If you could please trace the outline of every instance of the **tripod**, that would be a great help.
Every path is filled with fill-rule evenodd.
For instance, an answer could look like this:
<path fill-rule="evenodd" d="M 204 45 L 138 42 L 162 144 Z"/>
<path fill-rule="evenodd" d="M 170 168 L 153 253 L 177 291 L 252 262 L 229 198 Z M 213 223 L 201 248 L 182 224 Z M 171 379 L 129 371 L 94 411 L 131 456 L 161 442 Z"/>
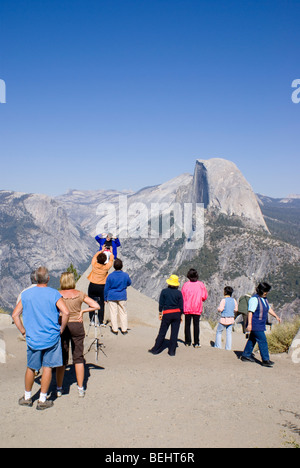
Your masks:
<path fill-rule="evenodd" d="M 99 322 L 98 312 L 96 309 L 94 319 L 94 324 L 90 321 L 89 328 L 86 335 L 87 337 L 89 336 L 90 328 L 94 326 L 94 339 L 91 344 L 87 352 L 91 350 L 94 345 L 95 349 L 95 358 L 96 362 L 98 362 L 98 358 L 99 350 L 101 350 L 106 357 L 107 357 L 104 351 L 103 352 L 103 348 L 105 348 L 104 344 L 100 342 L 100 338 L 98 338 L 98 329 L 101 329 L 101 326 Z M 100 335 L 101 337 L 104 335 Z"/>

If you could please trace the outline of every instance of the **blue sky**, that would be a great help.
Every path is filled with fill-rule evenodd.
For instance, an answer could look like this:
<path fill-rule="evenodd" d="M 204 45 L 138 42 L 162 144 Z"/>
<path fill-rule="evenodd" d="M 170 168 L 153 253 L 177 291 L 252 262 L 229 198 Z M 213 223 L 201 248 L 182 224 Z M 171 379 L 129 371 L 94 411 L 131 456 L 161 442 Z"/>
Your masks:
<path fill-rule="evenodd" d="M 299 192 L 299 164 L 300 105 L 292 102 L 292 81 L 300 78 L 299 55 L 300 31 L 299 25 L 300 2 L 287 0 L 235 0 L 0 0 L 0 78 L 6 82 L 6 104 L 0 104 L 0 156 L 1 160 L 0 189 L 58 195 L 72 188 L 91 190 L 112 188 L 137 190 L 145 186 L 159 184 L 185 172 L 193 173 L 196 159 L 225 158 L 236 163 L 256 192 L 277 197 Z"/>

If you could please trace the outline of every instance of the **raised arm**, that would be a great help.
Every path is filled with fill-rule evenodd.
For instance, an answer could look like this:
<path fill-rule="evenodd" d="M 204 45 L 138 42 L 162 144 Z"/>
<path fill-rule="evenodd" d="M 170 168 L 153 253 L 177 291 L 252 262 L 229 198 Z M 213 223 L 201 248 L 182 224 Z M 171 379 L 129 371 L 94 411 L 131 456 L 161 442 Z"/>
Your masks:
<path fill-rule="evenodd" d="M 111 253 L 110 258 L 107 264 L 105 265 L 104 266 L 106 271 L 110 270 L 110 269 L 113 265 L 114 259 L 114 255 L 112 254 Z"/>

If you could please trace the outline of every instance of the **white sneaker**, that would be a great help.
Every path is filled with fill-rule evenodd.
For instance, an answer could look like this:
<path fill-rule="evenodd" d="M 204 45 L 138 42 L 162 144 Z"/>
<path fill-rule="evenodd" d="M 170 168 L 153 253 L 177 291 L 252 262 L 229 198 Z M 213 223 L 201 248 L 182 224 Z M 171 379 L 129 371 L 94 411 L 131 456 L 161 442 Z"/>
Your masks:
<path fill-rule="evenodd" d="M 63 397 L 62 396 L 63 392 L 62 389 L 57 389 L 56 394 L 57 398 Z"/>
<path fill-rule="evenodd" d="M 84 398 L 85 396 L 85 390 L 82 388 L 77 387 L 78 391 L 78 395 L 80 398 Z"/>

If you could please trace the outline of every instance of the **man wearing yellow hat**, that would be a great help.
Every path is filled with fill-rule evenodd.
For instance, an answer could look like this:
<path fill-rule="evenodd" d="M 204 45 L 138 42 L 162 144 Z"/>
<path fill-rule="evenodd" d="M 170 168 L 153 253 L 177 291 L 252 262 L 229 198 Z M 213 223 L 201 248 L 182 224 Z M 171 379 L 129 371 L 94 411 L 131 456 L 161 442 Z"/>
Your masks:
<path fill-rule="evenodd" d="M 181 320 L 181 316 L 183 313 L 183 298 L 182 294 L 178 289 L 180 285 L 178 276 L 172 274 L 166 281 L 168 287 L 162 290 L 159 301 L 159 317 L 161 321 L 161 326 L 154 347 L 148 351 L 155 355 L 163 351 L 164 347 L 164 342 L 166 334 L 171 325 L 171 334 L 168 354 L 171 356 L 175 356 L 178 336 Z"/>

